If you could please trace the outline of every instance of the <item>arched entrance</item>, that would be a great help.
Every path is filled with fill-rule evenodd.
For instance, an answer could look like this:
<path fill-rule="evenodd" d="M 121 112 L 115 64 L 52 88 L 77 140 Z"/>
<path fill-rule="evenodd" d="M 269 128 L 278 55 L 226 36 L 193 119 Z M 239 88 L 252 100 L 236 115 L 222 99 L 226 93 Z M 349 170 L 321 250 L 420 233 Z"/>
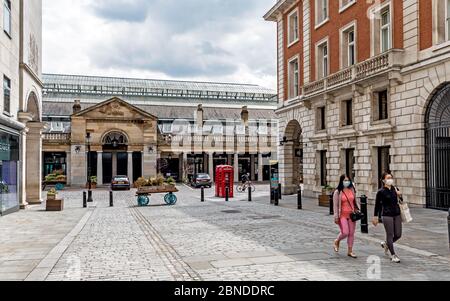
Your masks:
<path fill-rule="evenodd" d="M 102 164 L 102 175 L 97 175 L 97 177 L 102 176 L 101 183 L 105 184 L 111 182 L 113 176 L 122 175 L 129 175 L 129 156 L 133 154 L 128 153 L 128 148 L 129 140 L 126 134 L 122 132 L 118 131 L 112 131 L 103 136 L 102 142 L 103 148 L 101 164 Z M 130 179 L 133 180 L 132 175 L 130 175 Z"/>
<path fill-rule="evenodd" d="M 427 207 L 430 208 L 447 210 L 450 206 L 450 114 L 450 84 L 445 84 L 434 94 L 427 110 L 426 119 L 426 166 L 427 188 Z"/>
<path fill-rule="evenodd" d="M 283 194 L 292 194 L 296 193 L 298 189 L 303 182 L 303 143 L 301 126 L 297 120 L 293 120 L 288 123 L 285 131 L 285 135 L 281 144 L 281 179 L 283 187 Z"/>

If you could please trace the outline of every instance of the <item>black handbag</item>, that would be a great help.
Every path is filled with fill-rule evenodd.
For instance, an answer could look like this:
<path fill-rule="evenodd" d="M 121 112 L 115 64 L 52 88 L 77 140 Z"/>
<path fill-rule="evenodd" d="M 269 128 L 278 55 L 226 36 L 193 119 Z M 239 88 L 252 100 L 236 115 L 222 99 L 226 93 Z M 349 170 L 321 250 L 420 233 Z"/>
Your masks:
<path fill-rule="evenodd" d="M 354 210 L 352 214 L 351 212 L 350 219 L 354 222 L 356 222 L 363 219 L 366 216 L 358 209 L 359 210 L 352 209 Z M 345 192 L 343 190 L 342 192 L 344 193 L 349 204 L 351 205 L 349 201 L 348 201 L 349 199 Z M 354 208 L 353 206 L 350 207 Z M 357 205 L 356 208 L 358 207 Z"/>

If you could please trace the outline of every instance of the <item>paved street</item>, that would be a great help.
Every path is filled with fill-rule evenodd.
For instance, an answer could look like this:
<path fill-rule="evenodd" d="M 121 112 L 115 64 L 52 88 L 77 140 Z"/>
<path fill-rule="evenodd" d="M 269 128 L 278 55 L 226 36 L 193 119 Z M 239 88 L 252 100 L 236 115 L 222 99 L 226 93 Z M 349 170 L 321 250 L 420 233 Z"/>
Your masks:
<path fill-rule="evenodd" d="M 235 280 L 450 280 L 450 254 L 448 247 L 446 213 L 415 208 L 412 212 L 417 221 L 405 227 L 405 237 L 397 248 L 402 264 L 391 264 L 378 243 L 383 236 L 383 228 L 370 228 L 370 235 L 363 235 L 358 232 L 355 250 L 360 257 L 356 260 L 346 257 L 344 242 L 341 254 L 335 254 L 331 246 L 338 231 L 326 209 L 317 207 L 313 200 L 305 200 L 305 211 L 294 210 L 294 197 L 285 197 L 278 208 L 268 204 L 266 187 L 259 187 L 254 194 L 255 202 L 247 203 L 245 194 L 228 203 L 214 198 L 212 189 L 206 192 L 206 203 L 200 203 L 200 192 L 181 185 L 178 195 L 179 201 L 176 206 L 165 206 L 161 196 L 152 196 L 151 207 L 137 207 L 134 192 L 115 192 L 115 206 L 110 209 L 108 192 L 99 190 L 94 193 L 95 202 L 87 209 L 82 208 L 81 191 L 64 191 L 62 195 L 66 201 L 65 211 L 58 213 L 43 212 L 44 206 L 38 206 L 0 219 L 0 280 Z"/>

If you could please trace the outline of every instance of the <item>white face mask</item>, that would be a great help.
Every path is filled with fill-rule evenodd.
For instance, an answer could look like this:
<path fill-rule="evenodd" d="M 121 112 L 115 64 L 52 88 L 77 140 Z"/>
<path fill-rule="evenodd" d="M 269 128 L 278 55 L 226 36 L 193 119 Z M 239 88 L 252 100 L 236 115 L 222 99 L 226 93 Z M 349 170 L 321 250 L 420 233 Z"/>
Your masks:
<path fill-rule="evenodd" d="M 345 188 L 349 188 L 351 185 L 351 181 L 344 181 L 343 184 Z"/>
<path fill-rule="evenodd" d="M 387 179 L 386 181 L 385 179 L 385 184 L 388 186 L 393 186 L 394 184 L 394 180 L 392 179 Z"/>

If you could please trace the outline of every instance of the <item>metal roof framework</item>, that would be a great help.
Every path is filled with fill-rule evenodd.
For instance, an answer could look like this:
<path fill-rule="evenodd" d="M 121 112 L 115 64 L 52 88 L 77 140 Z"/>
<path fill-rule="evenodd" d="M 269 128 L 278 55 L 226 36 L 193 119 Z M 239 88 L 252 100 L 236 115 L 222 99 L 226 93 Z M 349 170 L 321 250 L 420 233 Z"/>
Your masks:
<path fill-rule="evenodd" d="M 211 99 L 250 101 L 272 102 L 276 93 L 272 90 L 255 85 L 248 85 L 225 83 L 201 82 L 175 81 L 121 78 L 69 75 L 43 74 L 44 88 L 44 93 L 58 93 L 88 95 L 123 96 L 136 96 L 153 97 Z"/>

